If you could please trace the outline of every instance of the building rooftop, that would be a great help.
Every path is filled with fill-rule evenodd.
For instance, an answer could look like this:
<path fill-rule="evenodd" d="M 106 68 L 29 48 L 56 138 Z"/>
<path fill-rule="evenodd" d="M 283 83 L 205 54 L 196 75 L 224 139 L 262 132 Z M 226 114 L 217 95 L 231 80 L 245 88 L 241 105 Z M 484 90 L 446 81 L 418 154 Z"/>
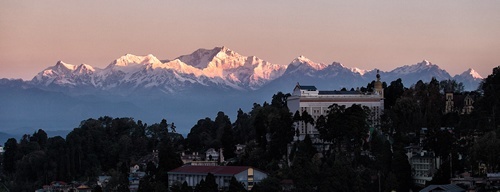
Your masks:
<path fill-rule="evenodd" d="M 334 95 L 332 94 L 339 95 L 357 95 L 362 94 L 361 92 L 357 91 L 337 91 L 333 90 L 335 91 L 319 91 L 318 95 Z"/>
<path fill-rule="evenodd" d="M 299 85 L 299 88 L 302 90 L 315 91 L 318 89 L 314 86 L 309 86 Z"/>
<path fill-rule="evenodd" d="M 458 186 L 454 184 L 448 184 L 446 185 L 431 185 L 419 191 L 422 192 L 440 191 L 447 192 L 465 192 L 465 190 Z"/>
<path fill-rule="evenodd" d="M 215 175 L 234 175 L 242 172 L 252 167 L 247 166 L 195 166 L 186 165 L 179 167 L 168 172 L 171 173 L 181 173 L 202 174 L 206 174 L 211 173 Z"/>

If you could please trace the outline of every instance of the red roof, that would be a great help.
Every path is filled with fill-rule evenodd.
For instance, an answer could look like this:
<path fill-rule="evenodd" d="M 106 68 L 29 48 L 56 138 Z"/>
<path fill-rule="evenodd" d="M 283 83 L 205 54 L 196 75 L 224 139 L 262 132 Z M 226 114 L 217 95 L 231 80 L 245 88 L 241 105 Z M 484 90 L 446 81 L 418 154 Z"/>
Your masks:
<path fill-rule="evenodd" d="M 186 165 L 179 167 L 168 172 L 171 173 L 181 173 L 202 174 L 206 174 L 211 173 L 215 175 L 234 175 L 242 172 L 252 167 L 247 166 L 197 166 Z"/>

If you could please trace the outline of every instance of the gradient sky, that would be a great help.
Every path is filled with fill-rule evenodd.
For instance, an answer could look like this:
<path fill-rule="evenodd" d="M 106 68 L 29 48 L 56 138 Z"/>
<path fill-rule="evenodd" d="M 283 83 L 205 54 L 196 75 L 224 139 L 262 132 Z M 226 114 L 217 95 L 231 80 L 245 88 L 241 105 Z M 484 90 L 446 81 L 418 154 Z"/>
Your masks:
<path fill-rule="evenodd" d="M 472 67 L 484 77 L 491 73 L 493 67 L 500 65 L 500 1 L 440 0 L 396 1 L 336 1 L 332 0 L 316 1 L 289 0 L 271 1 L 258 0 L 246 1 L 211 0 L 199 1 L 186 0 L 174 1 L 155 0 L 141 1 L 96 1 L 92 0 L 78 1 L 54 0 L 2 0 L 0 4 L 0 78 L 21 78 L 28 80 L 44 69 L 55 64 L 59 60 L 73 64 L 85 63 L 102 69 L 115 59 L 127 53 L 139 55 L 153 54 L 160 59 L 171 59 L 194 51 L 199 48 L 211 48 L 224 45 L 243 55 L 253 55 L 273 63 L 287 64 L 301 54 L 316 62 L 329 63 L 336 61 L 350 67 L 365 69 L 377 68 L 387 71 L 403 65 L 414 64 L 426 59 L 455 75 Z"/>

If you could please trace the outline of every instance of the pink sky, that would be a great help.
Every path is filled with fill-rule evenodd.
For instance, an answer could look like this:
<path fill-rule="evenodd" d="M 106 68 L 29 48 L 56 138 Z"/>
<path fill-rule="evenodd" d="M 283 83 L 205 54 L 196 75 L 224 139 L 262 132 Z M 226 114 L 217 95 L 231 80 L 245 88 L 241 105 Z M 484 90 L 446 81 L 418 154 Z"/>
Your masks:
<path fill-rule="evenodd" d="M 85 63 L 102 69 L 115 59 L 127 53 L 139 55 L 153 54 L 160 59 L 171 59 L 184 54 L 188 54 L 199 48 L 211 48 L 224 45 L 243 55 L 253 55 L 273 63 L 287 64 L 300 55 L 304 55 L 314 61 L 325 63 L 339 62 L 348 67 L 371 69 L 377 68 L 387 71 L 403 65 L 414 64 L 426 59 L 448 71 L 452 76 L 473 67 L 484 77 L 490 74 L 493 67 L 500 65 L 500 1 L 425 0 L 413 1 L 306 1 L 292 0 L 270 1 L 229 1 L 221 0 L 199 1 L 186 0 L 180 1 L 65 1 L 8 0 L 0 2 L 0 78 L 21 78 L 28 80 L 44 69 L 55 64 L 59 60 L 73 64 Z"/>

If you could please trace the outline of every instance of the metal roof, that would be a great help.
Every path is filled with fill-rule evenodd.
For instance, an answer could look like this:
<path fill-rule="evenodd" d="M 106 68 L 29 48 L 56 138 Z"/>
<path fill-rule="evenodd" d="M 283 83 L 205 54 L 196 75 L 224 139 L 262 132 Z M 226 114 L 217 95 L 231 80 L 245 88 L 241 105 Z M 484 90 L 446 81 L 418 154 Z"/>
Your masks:
<path fill-rule="evenodd" d="M 235 175 L 242 172 L 247 170 L 252 167 L 246 166 L 195 166 L 185 165 L 180 167 L 179 167 L 168 172 L 169 173 L 181 173 L 186 174 L 184 173 L 197 174 L 206 174 L 211 173 L 215 175 Z"/>
<path fill-rule="evenodd" d="M 314 86 L 306 86 L 300 85 L 300 89 L 302 90 L 315 91 L 318 89 Z"/>
<path fill-rule="evenodd" d="M 432 185 L 428 186 L 421 190 L 419 191 L 422 192 L 441 191 L 446 192 L 465 192 L 465 190 L 458 186 L 454 184 L 449 184 L 445 185 Z"/>
<path fill-rule="evenodd" d="M 357 91 L 319 91 L 318 95 L 358 95 L 362 94 L 361 92 Z"/>

